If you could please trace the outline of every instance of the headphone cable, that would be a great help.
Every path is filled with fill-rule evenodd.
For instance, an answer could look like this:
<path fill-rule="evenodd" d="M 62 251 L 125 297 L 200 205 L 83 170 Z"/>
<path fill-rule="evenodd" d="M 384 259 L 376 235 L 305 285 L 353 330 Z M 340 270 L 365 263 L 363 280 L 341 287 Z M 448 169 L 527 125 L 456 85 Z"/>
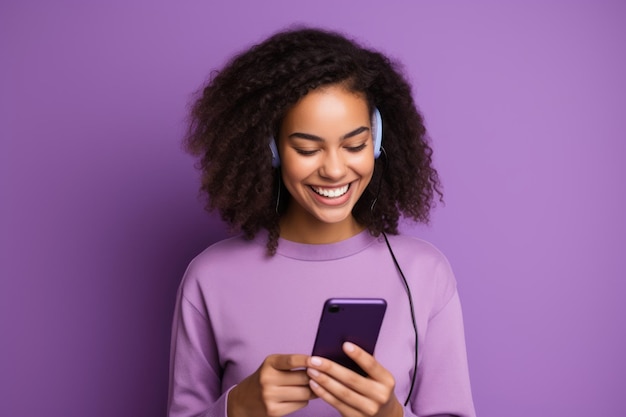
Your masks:
<path fill-rule="evenodd" d="M 407 406 L 409 402 L 415 386 L 417 372 L 418 354 L 418 333 L 413 299 L 408 282 L 400 266 L 392 249 L 387 236 L 383 230 L 382 234 L 384 238 L 390 254 L 396 267 L 400 274 L 406 293 L 407 293 L 415 339 L 414 360 L 413 373 L 410 388 L 403 406 Z M 379 197 L 383 178 L 387 170 L 389 161 L 385 149 L 381 145 L 381 152 L 384 156 L 383 161 L 383 172 L 379 178 L 378 184 L 375 197 L 370 207 L 370 212 L 373 214 L 374 207 Z"/>
<path fill-rule="evenodd" d="M 415 386 L 418 358 L 418 333 L 413 299 L 408 282 L 400 266 L 392 249 L 387 236 L 386 233 L 382 232 L 384 238 L 395 265 L 401 276 L 408 298 L 415 338 L 414 362 L 412 379 L 410 388 L 404 406 L 407 406 L 409 402 Z"/>

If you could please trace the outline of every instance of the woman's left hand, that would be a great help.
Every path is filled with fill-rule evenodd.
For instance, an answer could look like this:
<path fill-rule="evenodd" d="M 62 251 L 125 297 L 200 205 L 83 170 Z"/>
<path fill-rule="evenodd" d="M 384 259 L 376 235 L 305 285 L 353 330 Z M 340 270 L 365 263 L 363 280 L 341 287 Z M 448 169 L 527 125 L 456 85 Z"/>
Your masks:
<path fill-rule="evenodd" d="M 310 378 L 310 388 L 319 397 L 338 410 L 343 417 L 369 416 L 374 417 L 403 417 L 404 411 L 395 394 L 395 380 L 389 371 L 382 366 L 374 357 L 356 345 L 346 342 L 343 346 L 344 352 L 352 359 L 367 373 L 369 377 L 364 377 L 332 361 L 323 358 L 315 357 L 309 358 L 307 372 Z"/>

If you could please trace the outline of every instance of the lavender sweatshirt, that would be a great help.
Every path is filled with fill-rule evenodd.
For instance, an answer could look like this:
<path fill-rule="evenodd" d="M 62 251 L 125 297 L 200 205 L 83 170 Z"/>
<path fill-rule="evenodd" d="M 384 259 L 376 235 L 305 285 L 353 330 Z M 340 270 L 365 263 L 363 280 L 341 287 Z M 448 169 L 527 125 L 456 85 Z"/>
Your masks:
<path fill-rule="evenodd" d="M 383 238 L 375 238 L 365 231 L 345 241 L 323 245 L 309 245 L 280 240 L 277 253 L 273 258 L 266 255 L 266 234 L 262 233 L 251 241 L 238 237 L 216 243 L 197 256 L 190 264 L 180 285 L 173 324 L 170 372 L 169 417 L 225 417 L 228 390 L 256 370 L 268 354 L 297 353 L 310 354 L 324 301 L 334 297 L 384 297 L 388 305 L 374 356 L 396 379 L 396 397 L 403 403 L 408 393 L 413 373 L 414 338 L 408 299 L 399 274 Z M 406 416 L 455 415 L 462 417 L 475 416 L 470 387 L 461 310 L 454 275 L 445 257 L 430 244 L 418 239 L 401 235 L 389 236 L 390 244 L 409 283 L 415 306 L 419 343 L 416 387 L 405 411 Z M 290 415 L 296 417 L 338 416 L 338 412 L 317 398 L 306 407 Z"/>

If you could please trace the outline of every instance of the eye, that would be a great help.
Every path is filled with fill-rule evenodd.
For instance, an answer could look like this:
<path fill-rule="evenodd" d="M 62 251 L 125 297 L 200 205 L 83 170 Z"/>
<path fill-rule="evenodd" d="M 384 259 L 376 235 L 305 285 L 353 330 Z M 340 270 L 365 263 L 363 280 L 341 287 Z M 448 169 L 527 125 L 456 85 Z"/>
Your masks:
<path fill-rule="evenodd" d="M 316 150 L 310 150 L 298 148 L 294 148 L 295 151 L 299 154 L 305 156 L 309 156 L 313 155 L 318 151 Z"/>
<path fill-rule="evenodd" d="M 365 142 L 361 144 L 356 146 L 350 146 L 345 148 L 350 152 L 355 152 L 353 153 L 359 152 L 364 149 L 367 145 L 367 143 Z"/>

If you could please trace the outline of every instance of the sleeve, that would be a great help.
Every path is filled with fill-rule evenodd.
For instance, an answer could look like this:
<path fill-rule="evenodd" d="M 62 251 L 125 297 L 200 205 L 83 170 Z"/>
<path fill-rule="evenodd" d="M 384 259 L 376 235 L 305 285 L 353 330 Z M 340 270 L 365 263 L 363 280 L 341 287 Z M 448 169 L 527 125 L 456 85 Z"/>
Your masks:
<path fill-rule="evenodd" d="M 415 392 L 411 401 L 411 409 L 415 410 L 416 414 L 406 411 L 404 415 L 476 417 L 471 392 L 461 307 L 458 294 L 455 290 L 452 296 L 444 307 L 440 310 L 429 320 L 426 333 L 420 346 L 422 353 L 422 360 L 418 369 Z"/>
<path fill-rule="evenodd" d="M 179 290 L 173 322 L 170 358 L 170 372 L 168 406 L 168 417 L 227 417 L 226 407 L 228 392 L 222 393 L 220 367 L 215 339 L 209 318 L 185 297 L 183 290 L 185 279 Z"/>
<path fill-rule="evenodd" d="M 413 263 L 405 261 L 409 274 L 413 279 L 409 281 L 414 300 L 418 331 L 418 348 L 419 358 L 415 386 L 408 405 L 404 407 L 406 417 L 476 417 L 471 391 L 462 312 L 455 275 L 447 258 L 436 248 L 429 244 L 413 254 Z M 411 253 L 407 253 L 404 259 L 411 260 Z"/>

